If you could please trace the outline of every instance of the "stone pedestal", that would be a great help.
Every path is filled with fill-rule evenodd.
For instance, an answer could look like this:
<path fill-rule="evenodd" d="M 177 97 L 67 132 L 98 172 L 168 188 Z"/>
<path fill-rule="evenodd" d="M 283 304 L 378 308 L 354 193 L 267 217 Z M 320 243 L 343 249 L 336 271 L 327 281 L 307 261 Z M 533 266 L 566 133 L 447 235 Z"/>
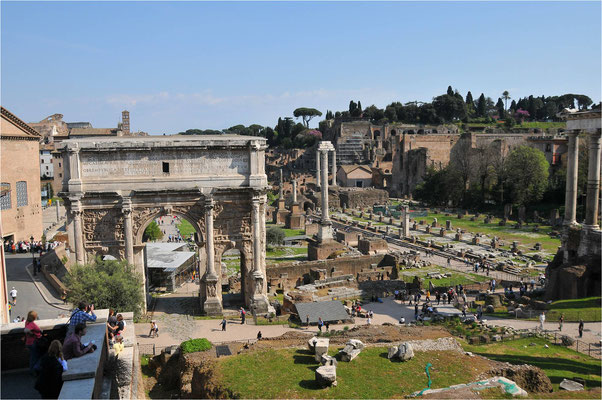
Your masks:
<path fill-rule="evenodd" d="M 255 271 L 252 275 L 253 280 L 254 284 L 254 290 L 253 301 L 252 306 L 258 314 L 267 313 L 269 306 L 269 302 L 266 295 L 263 292 L 263 287 L 264 283 L 263 274 L 259 271 Z"/>
<path fill-rule="evenodd" d="M 322 260 L 326 259 L 333 253 L 338 251 L 345 250 L 345 246 L 342 244 L 332 239 L 323 241 L 321 242 L 316 240 L 310 239 L 308 245 L 308 260 L 312 261 L 317 260 Z"/>

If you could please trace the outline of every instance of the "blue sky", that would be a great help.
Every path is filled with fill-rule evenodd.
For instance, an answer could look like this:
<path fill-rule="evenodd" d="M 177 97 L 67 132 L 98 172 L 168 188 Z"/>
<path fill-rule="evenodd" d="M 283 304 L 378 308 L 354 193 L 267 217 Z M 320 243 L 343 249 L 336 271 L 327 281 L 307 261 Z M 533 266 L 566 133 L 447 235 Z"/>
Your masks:
<path fill-rule="evenodd" d="M 383 107 L 393 101 L 429 101 L 452 85 L 464 95 L 470 89 L 475 99 L 482 92 L 496 100 L 505 89 L 515 98 L 528 95 L 586 94 L 599 103 L 601 96 L 601 2 L 502 2 L 490 3 L 468 2 L 421 3 L 401 2 L 265 3 L 159 2 L 23 2 L 17 3 L 1 2 L 1 104 L 29 123 L 60 112 L 66 121 L 89 121 L 96 127 L 115 127 L 124 108 L 131 112 L 132 127 L 154 134 L 175 133 L 189 128 L 222 129 L 239 123 L 275 126 L 278 116 L 291 116 L 296 107 L 314 107 L 320 110 L 346 110 L 351 99 Z"/>

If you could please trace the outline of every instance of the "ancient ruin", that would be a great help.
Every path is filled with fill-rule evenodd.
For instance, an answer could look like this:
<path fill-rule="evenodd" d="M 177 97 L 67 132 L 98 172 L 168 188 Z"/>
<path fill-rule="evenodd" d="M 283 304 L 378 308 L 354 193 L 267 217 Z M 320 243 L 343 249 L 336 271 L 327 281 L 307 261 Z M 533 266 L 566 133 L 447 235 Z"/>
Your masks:
<path fill-rule="evenodd" d="M 145 246 L 142 240 L 144 230 L 156 217 L 164 215 L 178 215 L 190 222 L 196 230 L 195 242 L 200 250 L 201 269 L 200 297 L 204 312 L 213 315 L 222 313 L 221 258 L 226 249 L 235 248 L 241 252 L 241 291 L 245 306 L 261 312 L 267 312 L 265 261 L 265 226 L 267 180 L 264 168 L 265 139 L 232 135 L 195 137 L 179 136 L 132 138 L 98 138 L 65 140 L 61 148 L 66 164 L 61 196 L 68 211 L 67 227 L 70 247 L 78 263 L 90 262 L 96 255 L 111 255 L 135 265 L 138 272 L 145 276 Z"/>

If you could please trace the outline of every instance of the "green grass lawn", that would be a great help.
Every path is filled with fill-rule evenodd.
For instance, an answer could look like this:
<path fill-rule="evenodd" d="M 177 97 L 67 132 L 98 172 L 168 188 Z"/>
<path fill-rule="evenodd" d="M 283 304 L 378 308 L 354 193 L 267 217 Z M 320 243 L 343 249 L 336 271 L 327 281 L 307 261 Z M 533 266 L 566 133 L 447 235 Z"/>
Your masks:
<path fill-rule="evenodd" d="M 436 217 L 439 224 L 445 226 L 445 221 L 448 220 L 452 221 L 452 229 L 460 228 L 472 233 L 478 232 L 498 237 L 508 242 L 518 241 L 519 245 L 528 246 L 530 249 L 535 243 L 540 242 L 545 250 L 553 254 L 555 254 L 560 243 L 560 239 L 550 237 L 548 233 L 552 231 L 552 227 L 543 225 L 539 225 L 539 232 L 533 232 L 534 224 L 530 224 L 519 229 L 512 227 L 517 223 L 513 222 L 505 226 L 498 226 L 500 218 L 494 218 L 490 224 L 484 224 L 485 215 L 481 215 L 476 221 L 470 221 L 470 216 L 465 216 L 461 219 L 457 219 L 457 215 L 445 216 L 445 214 L 435 213 L 429 213 L 427 217 L 421 217 L 417 218 L 418 221 L 423 220 L 427 223 L 431 224 Z"/>
<path fill-rule="evenodd" d="M 220 383 L 229 388 L 240 398 L 399 398 L 426 388 L 428 380 L 424 370 L 428 361 L 434 366 L 430 370 L 433 388 L 441 388 L 456 384 L 470 382 L 481 372 L 485 364 L 483 360 L 471 358 L 469 363 L 467 357 L 451 351 L 417 352 L 412 360 L 404 363 L 387 360 L 387 347 L 370 347 L 363 350 L 359 356 L 349 363 L 339 361 L 337 369 L 337 378 L 338 386 L 324 389 L 317 386 L 315 379 L 315 369 L 319 366 L 312 355 L 307 349 L 286 349 L 261 351 L 219 359 L 218 374 Z M 338 349 L 330 349 L 329 354 L 333 355 L 337 354 Z M 268 376 L 270 384 L 265 381 Z"/>
<path fill-rule="evenodd" d="M 529 364 L 542 368 L 553 384 L 554 391 L 558 391 L 558 386 L 564 378 L 570 379 L 574 377 L 579 377 L 585 380 L 587 389 L 601 386 L 601 361 L 567 348 L 555 345 L 548 341 L 538 338 L 526 338 L 517 340 L 484 345 L 473 345 L 463 344 L 463 348 L 467 351 L 482 355 L 494 360 L 516 364 Z M 528 346 L 534 342 L 537 346 Z M 548 344 L 549 348 L 544 348 L 544 344 Z"/>
<path fill-rule="evenodd" d="M 299 261 L 303 261 L 307 260 L 307 247 L 297 247 L 282 246 L 278 247 L 268 247 L 266 250 L 266 260 L 267 264 L 273 264 L 285 262 Z"/>
<path fill-rule="evenodd" d="M 178 225 L 177 223 L 177 228 L 184 239 L 189 239 L 191 234 L 194 234 L 196 231 L 194 227 L 186 220 L 184 219 L 180 219 L 181 221 Z"/>
<path fill-rule="evenodd" d="M 558 320 L 561 314 L 564 314 L 565 320 L 567 322 L 578 322 L 581 318 L 586 322 L 601 322 L 601 297 L 590 297 L 588 298 L 565 300 L 560 300 L 552 303 L 547 314 L 547 320 L 551 322 Z"/>
<path fill-rule="evenodd" d="M 305 230 L 290 229 L 284 228 L 284 225 L 278 225 L 271 223 L 266 223 L 266 229 L 268 229 L 271 227 L 276 227 L 280 228 L 285 232 L 285 236 L 288 237 L 305 235 Z"/>
<path fill-rule="evenodd" d="M 470 273 L 465 273 L 439 266 L 433 265 L 425 268 L 420 268 L 405 269 L 399 272 L 401 279 L 407 282 L 412 282 L 415 276 L 417 276 L 424 279 L 427 286 L 429 279 L 433 284 L 435 286 L 453 286 L 461 284 L 464 285 L 488 281 L 488 277 Z M 427 274 L 431 272 L 450 273 L 452 277 L 447 277 L 440 279 L 431 279 L 426 278 Z"/>

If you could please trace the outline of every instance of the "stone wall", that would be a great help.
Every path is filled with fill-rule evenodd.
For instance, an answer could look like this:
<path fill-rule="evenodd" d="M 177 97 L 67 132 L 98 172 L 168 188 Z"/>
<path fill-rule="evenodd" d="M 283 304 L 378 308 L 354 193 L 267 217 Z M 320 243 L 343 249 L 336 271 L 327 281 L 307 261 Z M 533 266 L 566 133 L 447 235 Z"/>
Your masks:
<path fill-rule="evenodd" d="M 326 278 L 341 275 L 352 275 L 355 277 L 364 270 L 369 268 L 373 264 L 380 266 L 387 265 L 384 260 L 386 255 L 378 255 L 355 257 L 343 257 L 339 258 L 298 263 L 283 263 L 275 265 L 268 265 L 266 269 L 267 278 L 269 285 L 273 286 L 277 285 L 284 290 L 288 290 L 300 285 L 307 284 L 312 281 L 311 272 L 312 269 L 326 269 Z"/>
<path fill-rule="evenodd" d="M 342 208 L 343 204 L 346 208 L 362 208 L 371 207 L 376 204 L 384 204 L 388 201 L 389 195 L 385 190 L 370 188 L 336 188 L 339 200 L 339 203 Z"/>

